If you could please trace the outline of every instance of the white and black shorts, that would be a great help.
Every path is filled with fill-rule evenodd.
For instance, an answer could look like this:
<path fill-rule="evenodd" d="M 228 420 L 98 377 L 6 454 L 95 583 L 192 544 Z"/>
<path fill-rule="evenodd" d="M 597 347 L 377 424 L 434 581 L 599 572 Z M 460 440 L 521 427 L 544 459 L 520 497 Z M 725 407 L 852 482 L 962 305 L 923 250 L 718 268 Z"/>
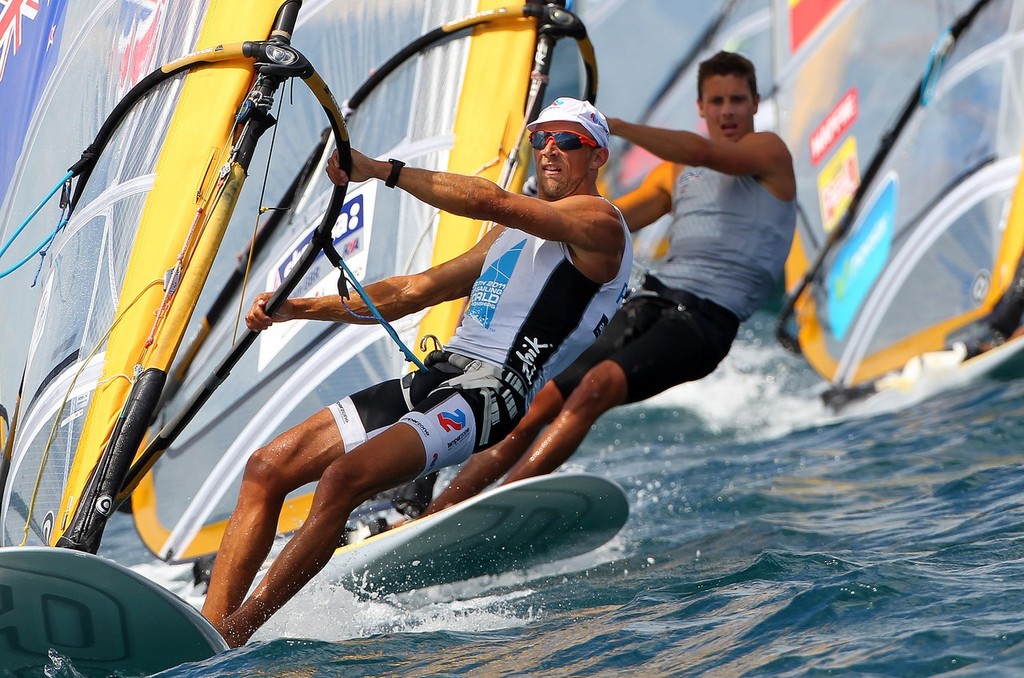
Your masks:
<path fill-rule="evenodd" d="M 526 411 L 524 394 L 509 386 L 500 369 L 486 363 L 446 353 L 429 363 L 426 371 L 418 370 L 402 378 L 386 381 L 353 394 L 328 407 L 335 419 L 348 452 L 398 422 L 406 423 L 417 431 L 427 452 L 421 477 L 445 467 L 464 462 L 473 453 L 498 442 L 511 432 Z"/>

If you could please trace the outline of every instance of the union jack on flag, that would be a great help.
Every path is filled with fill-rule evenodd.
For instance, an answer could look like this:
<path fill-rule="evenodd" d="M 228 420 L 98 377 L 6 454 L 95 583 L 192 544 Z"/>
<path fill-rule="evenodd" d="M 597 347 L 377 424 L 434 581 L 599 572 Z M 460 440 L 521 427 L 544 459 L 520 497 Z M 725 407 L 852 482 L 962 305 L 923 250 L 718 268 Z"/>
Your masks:
<path fill-rule="evenodd" d="M 6 65 L 10 56 L 16 55 L 20 48 L 23 40 L 24 21 L 35 19 L 39 10 L 39 0 L 9 0 L 5 2 L 0 1 L 4 8 L 0 12 L 0 81 L 2 81 Z"/>
<path fill-rule="evenodd" d="M 68 0 L 0 0 L 0 119 L 3 123 L 4 142 L 0 144 L 0 203 L 9 189 L 9 182 L 21 152 L 23 142 L 41 95 L 48 82 L 59 56 L 63 22 Z"/>

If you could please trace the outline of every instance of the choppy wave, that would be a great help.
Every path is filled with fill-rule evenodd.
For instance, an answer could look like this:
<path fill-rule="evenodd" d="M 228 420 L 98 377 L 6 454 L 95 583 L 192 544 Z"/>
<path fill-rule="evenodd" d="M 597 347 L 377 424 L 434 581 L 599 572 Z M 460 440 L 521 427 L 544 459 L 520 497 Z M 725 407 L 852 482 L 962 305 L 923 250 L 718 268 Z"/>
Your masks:
<path fill-rule="evenodd" d="M 814 379 L 795 360 L 745 335 L 718 374 L 673 391 L 653 402 L 616 411 L 604 416 L 569 466 L 613 477 L 628 490 L 632 516 L 617 540 L 597 552 L 546 568 L 369 600 L 323 584 L 302 593 L 245 648 L 163 673 L 167 676 L 380 676 L 531 675 L 834 676 L 1022 675 L 1024 658 L 1024 383 L 988 382 L 932 399 L 910 410 L 846 421 L 828 415 L 816 400 Z M 139 563 L 152 576 L 182 590 L 185 573 Z M 130 533 L 122 532 L 111 543 L 131 557 Z"/>

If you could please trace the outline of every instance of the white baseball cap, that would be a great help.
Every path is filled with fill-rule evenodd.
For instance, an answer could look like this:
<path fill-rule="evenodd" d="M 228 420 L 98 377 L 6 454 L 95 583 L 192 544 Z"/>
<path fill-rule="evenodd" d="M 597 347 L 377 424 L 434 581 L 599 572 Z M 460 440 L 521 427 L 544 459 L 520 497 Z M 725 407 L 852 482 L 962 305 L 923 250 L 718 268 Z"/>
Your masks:
<path fill-rule="evenodd" d="M 589 102 L 568 97 L 560 97 L 555 100 L 538 115 L 537 119 L 527 125 L 527 130 L 534 131 L 539 124 L 550 122 L 573 122 L 582 125 L 600 147 L 607 147 L 609 140 L 609 129 L 605 116 Z"/>

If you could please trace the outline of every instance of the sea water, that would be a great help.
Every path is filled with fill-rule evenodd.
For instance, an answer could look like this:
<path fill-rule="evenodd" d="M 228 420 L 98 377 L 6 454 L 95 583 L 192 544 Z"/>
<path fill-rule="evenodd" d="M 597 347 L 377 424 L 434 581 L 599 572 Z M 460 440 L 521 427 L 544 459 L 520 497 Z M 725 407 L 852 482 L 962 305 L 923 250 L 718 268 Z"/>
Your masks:
<path fill-rule="evenodd" d="M 633 676 L 840 676 L 1024 675 L 1024 382 L 979 382 L 903 411 L 852 420 L 833 417 L 819 403 L 821 384 L 800 359 L 785 354 L 770 338 L 771 317 L 755 316 L 718 372 L 700 383 L 685 385 L 642 405 L 618 409 L 603 417 L 566 467 L 606 475 L 627 490 L 632 515 L 618 538 L 595 552 L 544 568 L 369 600 L 323 584 L 305 590 L 243 648 L 166 671 L 161 676 Z M 159 565 L 139 546 L 123 516 L 109 532 L 104 552 L 189 598 L 189 568 Z M 66 665 L 54 675 L 76 675 Z"/>

